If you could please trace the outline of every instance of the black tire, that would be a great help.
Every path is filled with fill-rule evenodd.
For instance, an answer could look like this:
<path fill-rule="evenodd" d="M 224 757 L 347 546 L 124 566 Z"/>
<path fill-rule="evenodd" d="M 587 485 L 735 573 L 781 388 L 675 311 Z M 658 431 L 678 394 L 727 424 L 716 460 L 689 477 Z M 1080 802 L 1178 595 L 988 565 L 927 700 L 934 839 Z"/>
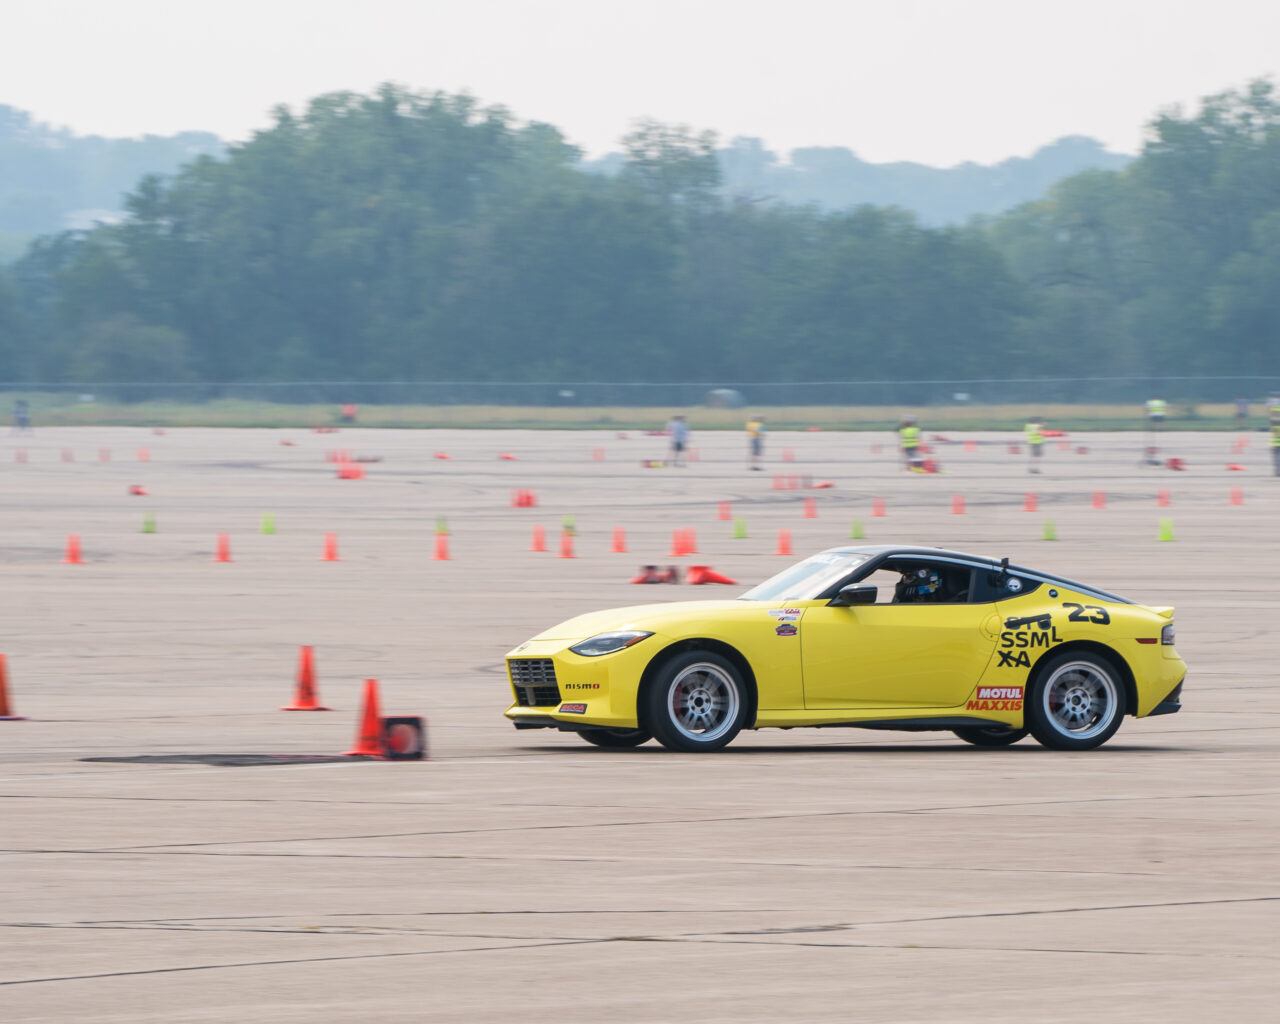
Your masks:
<path fill-rule="evenodd" d="M 1126 710 L 1125 689 L 1119 673 L 1107 659 L 1089 652 L 1067 651 L 1048 659 L 1038 667 L 1035 680 L 1029 689 L 1024 718 L 1032 735 L 1045 747 L 1062 750 L 1084 750 L 1099 747 L 1119 729 Z"/>
<path fill-rule="evenodd" d="M 996 725 L 957 728 L 953 731 L 956 736 L 968 743 L 983 747 L 1004 747 L 1016 743 L 1028 735 L 1029 730 L 1024 728 L 1020 729 Z"/>
<path fill-rule="evenodd" d="M 601 728 L 580 730 L 578 735 L 587 742 L 600 747 L 609 748 L 632 748 L 643 744 L 652 738 L 652 734 L 642 729 L 611 729 Z"/>
<path fill-rule="evenodd" d="M 747 687 L 736 667 L 721 655 L 705 651 L 691 651 L 676 656 L 661 666 L 643 694 L 642 703 L 645 724 L 667 749 L 688 752 L 706 752 L 724 748 L 743 727 L 748 710 L 749 698 Z"/>

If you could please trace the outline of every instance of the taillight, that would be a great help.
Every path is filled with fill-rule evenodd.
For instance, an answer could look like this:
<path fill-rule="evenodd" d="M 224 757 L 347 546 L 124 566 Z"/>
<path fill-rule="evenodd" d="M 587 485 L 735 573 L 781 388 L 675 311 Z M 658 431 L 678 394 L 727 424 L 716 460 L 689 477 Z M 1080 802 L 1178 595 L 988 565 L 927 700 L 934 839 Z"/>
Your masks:
<path fill-rule="evenodd" d="M 1162 627 L 1160 643 L 1163 645 L 1173 645 L 1175 641 L 1175 631 L 1173 622 Z"/>

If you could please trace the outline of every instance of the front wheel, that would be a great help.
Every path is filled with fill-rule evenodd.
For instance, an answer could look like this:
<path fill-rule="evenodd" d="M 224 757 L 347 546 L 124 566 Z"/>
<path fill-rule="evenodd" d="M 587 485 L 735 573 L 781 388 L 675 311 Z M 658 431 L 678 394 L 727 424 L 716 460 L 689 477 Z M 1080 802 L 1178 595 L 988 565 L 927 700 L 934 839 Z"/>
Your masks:
<path fill-rule="evenodd" d="M 1104 743 L 1119 729 L 1125 710 L 1125 693 L 1116 670 L 1109 661 L 1097 655 L 1069 651 L 1048 660 L 1031 686 L 1025 712 L 1027 724 L 1033 736 L 1045 747 L 1066 750 L 1094 749 Z"/>
<path fill-rule="evenodd" d="M 716 751 L 728 744 L 743 727 L 748 705 L 746 687 L 737 668 L 725 658 L 712 652 L 692 651 L 677 656 L 662 666 L 644 693 L 645 724 L 666 748 L 686 752 Z"/>
<path fill-rule="evenodd" d="M 609 748 L 631 748 L 641 745 L 652 738 L 652 734 L 642 729 L 617 729 L 600 728 L 579 730 L 579 736 L 587 742 L 600 747 Z"/>
<path fill-rule="evenodd" d="M 1028 729 L 1017 729 L 1009 727 L 992 725 L 956 728 L 953 732 L 956 736 L 968 743 L 984 747 L 1003 747 L 1016 743 L 1028 735 Z"/>

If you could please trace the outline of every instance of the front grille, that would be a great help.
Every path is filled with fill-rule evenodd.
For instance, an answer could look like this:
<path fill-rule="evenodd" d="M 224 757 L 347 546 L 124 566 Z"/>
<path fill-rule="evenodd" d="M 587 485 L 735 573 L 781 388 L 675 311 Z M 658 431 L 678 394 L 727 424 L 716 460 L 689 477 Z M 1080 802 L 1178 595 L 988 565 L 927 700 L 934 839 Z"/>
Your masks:
<path fill-rule="evenodd" d="M 509 659 L 508 663 L 518 705 L 530 707 L 558 706 L 560 698 L 553 659 L 531 659 Z"/>

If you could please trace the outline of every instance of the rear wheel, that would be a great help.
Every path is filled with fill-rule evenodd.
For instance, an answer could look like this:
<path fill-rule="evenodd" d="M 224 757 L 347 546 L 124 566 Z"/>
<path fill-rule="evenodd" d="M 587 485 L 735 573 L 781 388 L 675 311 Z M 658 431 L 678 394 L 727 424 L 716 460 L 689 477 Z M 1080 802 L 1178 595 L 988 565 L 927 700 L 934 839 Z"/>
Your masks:
<path fill-rule="evenodd" d="M 670 749 L 688 752 L 716 751 L 728 744 L 742 728 L 748 707 L 746 687 L 737 668 L 722 656 L 706 651 L 692 651 L 675 657 L 662 666 L 647 688 L 644 697 L 645 723 L 659 741 Z"/>
<path fill-rule="evenodd" d="M 1047 660 L 1030 689 L 1025 714 L 1031 734 L 1043 745 L 1054 749 L 1079 750 L 1096 748 L 1106 742 L 1120 726 L 1125 710 L 1125 692 L 1116 670 L 1106 659 L 1094 654 L 1069 651 Z"/>
<path fill-rule="evenodd" d="M 971 744 L 986 747 L 1002 747 L 1016 743 L 1028 735 L 1029 730 L 1002 726 L 993 725 L 957 728 L 953 731 L 957 737 Z"/>
<path fill-rule="evenodd" d="M 579 736 L 587 742 L 600 747 L 613 748 L 629 748 L 639 746 L 652 738 L 652 734 L 642 729 L 602 729 L 587 729 L 579 731 Z"/>

